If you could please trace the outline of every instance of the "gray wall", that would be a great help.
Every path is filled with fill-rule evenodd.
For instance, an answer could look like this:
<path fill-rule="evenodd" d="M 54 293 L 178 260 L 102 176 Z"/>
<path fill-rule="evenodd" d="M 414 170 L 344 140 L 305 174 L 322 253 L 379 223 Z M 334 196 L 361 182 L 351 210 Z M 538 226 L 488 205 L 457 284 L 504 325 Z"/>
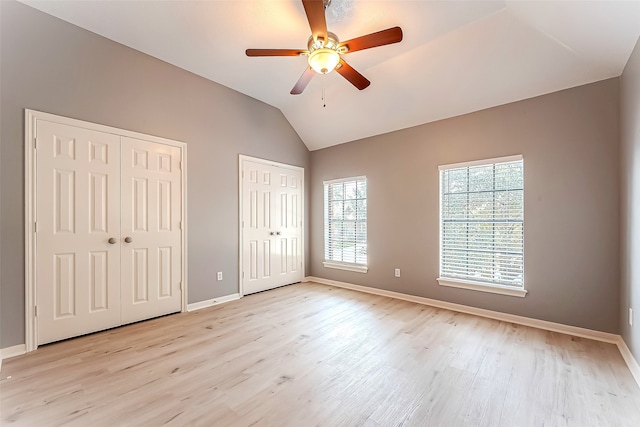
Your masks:
<path fill-rule="evenodd" d="M 15 2 L 1 0 L 0 40 L 1 58 L 0 70 L 1 116 L 0 143 L 1 155 L 0 220 L 1 231 L 0 254 L 0 348 L 24 343 L 24 108 L 32 109 L 186 142 L 188 146 L 188 259 L 189 303 L 238 292 L 238 183 L 238 154 L 244 154 L 305 167 L 309 175 L 309 152 L 279 110 L 222 86 Z M 221 282 L 214 281 L 216 271 L 223 271 L 225 279 Z"/>
<path fill-rule="evenodd" d="M 640 360 L 640 40 L 639 40 L 624 70 L 621 80 L 621 194 L 622 205 L 621 214 L 622 219 L 621 230 L 622 247 L 621 256 L 622 275 L 621 279 L 620 326 L 622 336 L 632 352 L 636 360 Z M 628 323 L 628 310 L 631 306 L 634 310 L 634 326 L 630 327 Z"/>
<path fill-rule="evenodd" d="M 627 328 L 626 309 L 631 303 L 640 311 L 640 216 L 633 204 L 640 205 L 640 54 L 638 45 L 620 81 L 613 79 L 487 110 L 309 153 L 281 113 L 265 104 L 15 2 L 0 0 L 0 348 L 24 343 L 24 156 L 24 107 L 121 128 L 188 142 L 188 197 L 189 303 L 237 292 L 237 154 L 246 154 L 302 166 L 306 169 L 307 218 L 312 220 L 307 241 L 307 274 L 604 331 L 621 333 L 639 359 L 640 336 Z M 527 297 L 523 299 L 438 286 L 438 165 L 518 153 L 525 155 L 525 261 Z M 363 174 L 369 178 L 369 274 L 358 274 L 322 268 L 323 250 L 322 180 Z M 619 296 L 620 212 L 623 226 L 622 292 Z M 621 213 L 618 173 L 621 157 L 623 192 Z M 619 106 L 621 106 L 623 150 L 619 150 Z M 213 280 L 217 270 L 226 273 L 223 283 Z M 402 268 L 402 278 L 393 278 L 394 267 Z"/>
<path fill-rule="evenodd" d="M 616 78 L 462 116 L 316 151 L 311 152 L 311 274 L 315 276 L 598 330 L 615 333 L 619 331 L 619 113 L 619 80 Z M 439 255 L 439 220 L 438 165 L 504 156 L 523 153 L 525 169 L 525 286 L 529 293 L 525 298 L 505 296 L 439 286 L 437 282 Z M 323 268 L 323 180 L 366 174 L 368 181 L 368 240 L 369 272 L 365 274 Z M 401 278 L 393 278 L 394 267 L 401 268 Z"/>

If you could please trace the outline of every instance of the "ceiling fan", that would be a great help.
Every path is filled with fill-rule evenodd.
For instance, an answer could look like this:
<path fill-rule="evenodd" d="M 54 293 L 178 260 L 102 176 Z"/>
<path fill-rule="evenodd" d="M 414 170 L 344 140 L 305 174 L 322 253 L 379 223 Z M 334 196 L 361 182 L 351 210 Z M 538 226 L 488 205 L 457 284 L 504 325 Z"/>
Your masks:
<path fill-rule="evenodd" d="M 327 31 L 325 8 L 330 4 L 331 0 L 302 0 L 302 1 L 312 34 L 308 41 L 307 50 L 285 49 L 246 49 L 246 55 L 250 57 L 269 56 L 308 56 L 309 65 L 291 91 L 290 94 L 301 94 L 311 80 L 315 73 L 326 74 L 335 70 L 361 91 L 370 85 L 370 81 L 344 61 L 342 55 L 357 51 L 400 42 L 404 36 L 400 27 L 395 27 L 341 42 L 335 34 Z"/>

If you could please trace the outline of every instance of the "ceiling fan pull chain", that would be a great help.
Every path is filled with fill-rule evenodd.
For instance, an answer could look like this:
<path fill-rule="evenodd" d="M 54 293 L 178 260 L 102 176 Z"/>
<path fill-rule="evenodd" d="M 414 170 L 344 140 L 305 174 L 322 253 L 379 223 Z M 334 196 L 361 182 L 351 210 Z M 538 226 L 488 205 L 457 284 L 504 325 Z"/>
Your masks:
<path fill-rule="evenodd" d="M 323 83 L 322 92 L 323 108 L 326 108 L 326 104 L 325 89 L 324 85 Z"/>

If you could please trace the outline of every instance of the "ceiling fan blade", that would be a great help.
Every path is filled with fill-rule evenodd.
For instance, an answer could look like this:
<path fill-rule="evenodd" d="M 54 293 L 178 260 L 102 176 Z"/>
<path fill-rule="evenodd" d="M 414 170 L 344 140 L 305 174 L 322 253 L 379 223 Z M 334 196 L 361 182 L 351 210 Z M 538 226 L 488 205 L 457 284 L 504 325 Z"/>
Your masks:
<path fill-rule="evenodd" d="M 370 81 L 357 71 L 348 64 L 341 58 L 340 61 L 340 66 L 335 69 L 336 71 L 356 87 L 360 90 L 362 90 L 366 88 L 370 85 Z"/>
<path fill-rule="evenodd" d="M 312 34 L 315 39 L 321 38 L 326 43 L 328 39 L 327 34 L 327 29 L 324 5 L 323 0 L 302 0 L 303 5 L 305 10 Z"/>
<path fill-rule="evenodd" d="M 299 56 L 304 54 L 308 54 L 308 50 L 283 49 L 246 49 L 246 55 L 250 57 L 273 56 Z"/>
<path fill-rule="evenodd" d="M 347 48 L 346 54 L 347 53 L 400 42 L 403 38 L 403 33 L 401 27 L 395 27 L 366 35 L 342 42 L 338 44 L 338 48 L 343 47 Z"/>
<path fill-rule="evenodd" d="M 290 94 L 294 95 L 301 94 L 304 90 L 312 78 L 316 73 L 311 67 L 308 67 L 299 79 L 291 91 Z"/>

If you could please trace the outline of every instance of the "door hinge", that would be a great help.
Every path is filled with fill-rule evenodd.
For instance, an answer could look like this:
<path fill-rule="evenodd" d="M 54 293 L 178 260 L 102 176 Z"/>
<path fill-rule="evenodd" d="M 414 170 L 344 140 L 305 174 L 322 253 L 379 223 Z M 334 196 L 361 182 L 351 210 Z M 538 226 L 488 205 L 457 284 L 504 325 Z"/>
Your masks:
<path fill-rule="evenodd" d="M 34 233 L 37 233 L 38 231 L 38 229 L 37 222 L 34 222 Z"/>
<path fill-rule="evenodd" d="M 183 291 L 184 290 L 183 286 L 183 282 L 180 282 L 180 290 Z"/>
<path fill-rule="evenodd" d="M 34 308 L 34 316 L 37 317 L 38 315 L 38 308 L 37 304 Z"/>
<path fill-rule="evenodd" d="M 183 221 L 180 221 L 179 225 L 179 229 L 182 230 L 183 230 Z"/>
<path fill-rule="evenodd" d="M 242 275 L 243 280 L 245 275 L 245 274 L 243 270 Z"/>
<path fill-rule="evenodd" d="M 38 138 L 34 137 L 34 150 L 37 150 L 37 139 Z"/>

